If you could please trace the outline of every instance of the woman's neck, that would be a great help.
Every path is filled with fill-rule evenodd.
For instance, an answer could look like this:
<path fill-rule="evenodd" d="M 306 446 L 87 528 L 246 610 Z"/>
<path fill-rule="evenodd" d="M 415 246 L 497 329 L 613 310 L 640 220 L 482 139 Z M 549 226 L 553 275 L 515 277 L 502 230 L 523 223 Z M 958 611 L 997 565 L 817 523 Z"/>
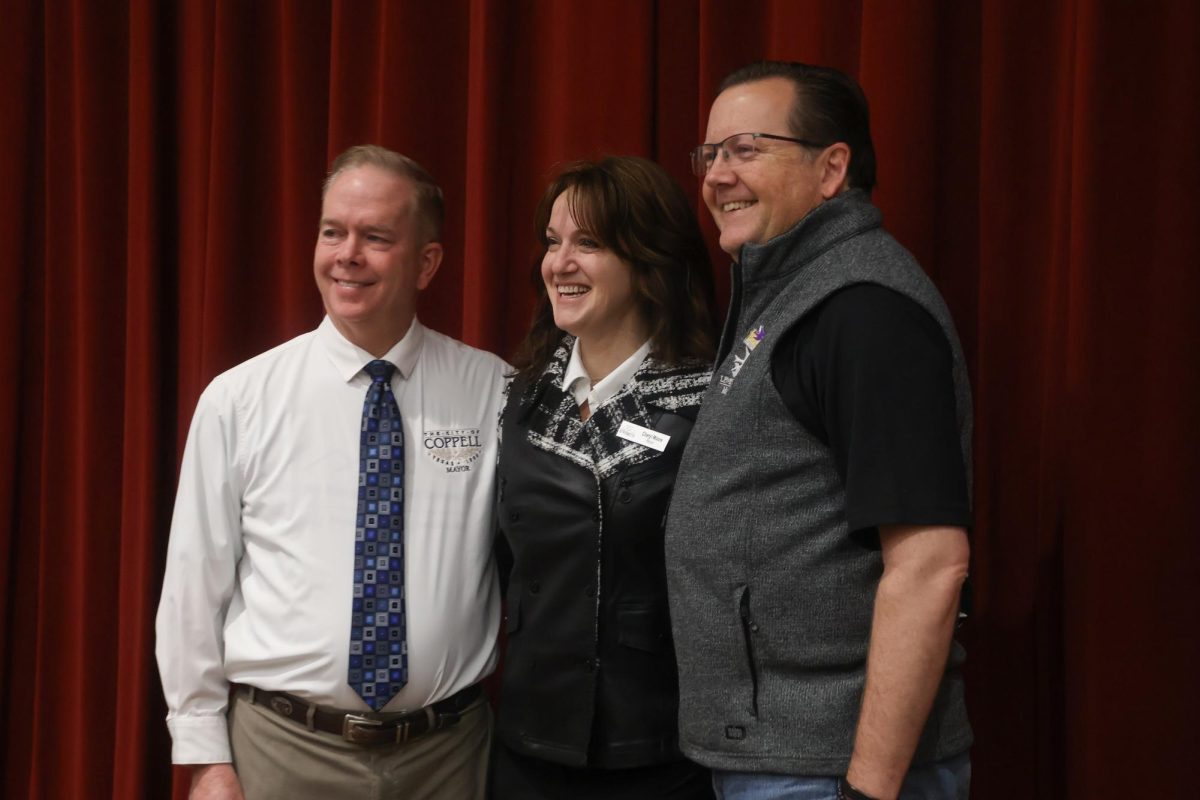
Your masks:
<path fill-rule="evenodd" d="M 584 369 L 594 384 L 603 379 L 627 359 L 645 343 L 647 336 L 643 330 L 636 330 L 620 336 L 604 337 L 597 339 L 586 339 L 580 336 L 579 343 L 580 356 Z"/>

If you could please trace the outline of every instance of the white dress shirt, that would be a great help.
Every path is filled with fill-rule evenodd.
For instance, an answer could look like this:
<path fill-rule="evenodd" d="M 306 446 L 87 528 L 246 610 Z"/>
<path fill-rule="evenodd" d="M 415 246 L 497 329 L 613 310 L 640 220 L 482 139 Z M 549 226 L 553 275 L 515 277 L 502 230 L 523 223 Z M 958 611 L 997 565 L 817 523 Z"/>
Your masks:
<path fill-rule="evenodd" d="M 583 365 L 578 337 L 572 347 L 572 351 L 562 379 L 562 388 L 573 396 L 577 405 L 582 406 L 585 401 L 592 412 L 613 397 L 634 375 L 650 352 L 651 340 L 647 341 L 624 361 L 603 378 L 593 384 Z"/>
<path fill-rule="evenodd" d="M 231 761 L 225 716 L 230 681 L 292 693 L 319 704 L 366 711 L 368 707 L 347 683 L 361 412 L 370 377 L 361 370 L 374 357 L 344 339 L 328 318 L 316 329 L 219 375 L 200 396 L 185 448 L 157 620 L 157 656 L 168 707 L 174 764 Z M 409 680 L 384 711 L 419 709 L 476 682 L 494 670 L 500 596 L 490 549 L 497 428 L 506 366 L 501 359 L 429 330 L 415 320 L 406 335 L 383 358 L 398 367 L 391 381 L 404 426 L 405 572 Z"/>

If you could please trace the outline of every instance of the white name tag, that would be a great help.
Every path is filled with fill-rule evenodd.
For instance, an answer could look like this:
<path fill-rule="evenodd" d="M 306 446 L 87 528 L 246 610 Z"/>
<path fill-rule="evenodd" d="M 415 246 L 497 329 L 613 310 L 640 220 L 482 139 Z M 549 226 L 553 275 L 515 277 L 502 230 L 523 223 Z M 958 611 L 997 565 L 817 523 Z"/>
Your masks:
<path fill-rule="evenodd" d="M 617 432 L 617 436 L 623 439 L 637 443 L 660 452 L 664 451 L 671 437 L 628 421 L 624 419 Z"/>

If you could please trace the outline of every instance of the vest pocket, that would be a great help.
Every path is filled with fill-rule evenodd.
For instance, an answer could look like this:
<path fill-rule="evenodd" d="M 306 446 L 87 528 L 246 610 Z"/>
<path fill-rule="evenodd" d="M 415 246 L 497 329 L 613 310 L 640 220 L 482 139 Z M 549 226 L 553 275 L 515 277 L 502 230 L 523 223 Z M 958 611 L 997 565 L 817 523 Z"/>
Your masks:
<path fill-rule="evenodd" d="M 627 647 L 652 653 L 659 653 L 667 650 L 669 638 L 662 622 L 663 616 L 654 606 L 631 606 L 619 608 L 617 612 L 617 623 L 618 627 L 617 638 L 619 643 Z"/>
<path fill-rule="evenodd" d="M 758 702 L 759 684 L 758 669 L 755 654 L 754 638 L 758 629 L 757 624 L 753 621 L 750 610 L 750 591 L 748 586 L 743 588 L 739 603 L 739 609 L 751 684 L 751 705 L 750 712 L 753 717 L 758 718 Z"/>

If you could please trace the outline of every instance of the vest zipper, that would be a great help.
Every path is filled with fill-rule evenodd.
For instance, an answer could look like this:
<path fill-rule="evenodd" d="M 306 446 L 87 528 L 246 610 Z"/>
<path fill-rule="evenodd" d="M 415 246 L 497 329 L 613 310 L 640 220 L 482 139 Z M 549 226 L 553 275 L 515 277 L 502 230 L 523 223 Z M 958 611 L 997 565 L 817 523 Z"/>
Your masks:
<path fill-rule="evenodd" d="M 748 585 L 743 590 L 740 600 L 739 608 L 751 681 L 751 716 L 758 718 L 758 697 L 759 687 L 758 670 L 754 649 L 753 636 L 758 626 L 751 620 L 749 607 L 750 593 Z"/>

